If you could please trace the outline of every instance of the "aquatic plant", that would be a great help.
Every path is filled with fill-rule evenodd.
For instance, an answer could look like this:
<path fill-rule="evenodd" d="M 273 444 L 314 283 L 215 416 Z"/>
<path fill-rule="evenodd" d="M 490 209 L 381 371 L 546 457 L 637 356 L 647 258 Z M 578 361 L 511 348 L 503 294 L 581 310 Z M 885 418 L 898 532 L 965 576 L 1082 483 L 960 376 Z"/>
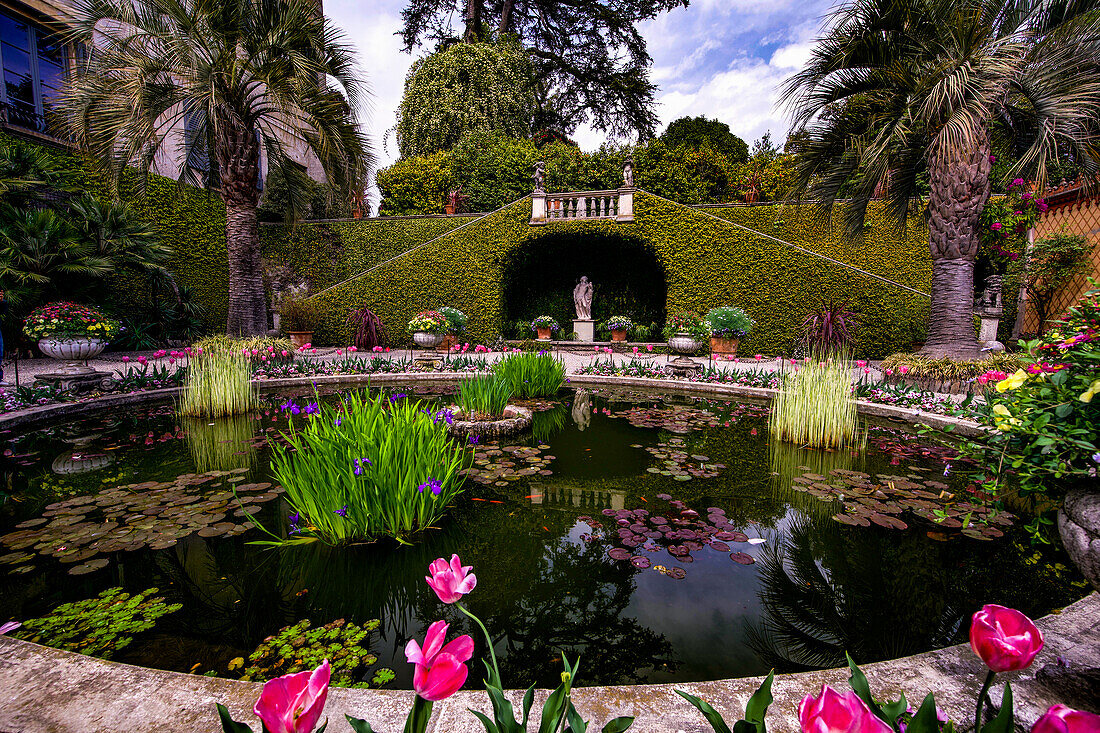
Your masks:
<path fill-rule="evenodd" d="M 784 440 L 801 445 L 820 448 L 836 448 L 846 445 L 855 439 L 857 431 L 857 412 L 852 396 L 853 387 L 851 371 L 845 353 L 822 351 L 810 357 L 792 374 L 788 374 L 773 402 L 770 423 L 772 439 Z"/>
<path fill-rule="evenodd" d="M 464 478 L 459 472 L 467 458 L 466 447 L 448 439 L 445 422 L 451 419 L 448 412 L 433 413 L 418 400 L 392 400 L 384 395 L 355 392 L 335 406 L 311 402 L 301 407 L 289 400 L 282 408 L 290 415 L 289 429 L 281 435 L 286 444 L 272 443 L 272 469 L 292 509 L 289 533 L 297 539 L 320 539 L 332 545 L 389 536 L 404 542 L 413 534 L 431 526 L 442 517 L 446 507 L 461 490 Z"/>
<path fill-rule="evenodd" d="M 185 432 L 187 444 L 197 472 L 226 471 L 241 467 L 250 468 L 256 460 L 257 448 L 254 442 L 254 421 L 250 415 L 233 415 L 213 419 L 181 416 L 181 424 Z"/>
<path fill-rule="evenodd" d="M 455 400 L 457 405 L 462 411 L 465 420 L 489 420 L 502 417 L 512 395 L 512 387 L 508 381 L 498 374 L 487 378 L 471 378 L 463 379 L 459 386 Z"/>
<path fill-rule="evenodd" d="M 182 604 L 168 604 L 164 598 L 154 595 L 159 592 L 156 586 L 132 595 L 115 586 L 101 592 L 97 597 L 60 605 L 47 616 L 25 621 L 12 636 L 44 645 L 106 659 L 112 658 L 116 652 L 130 645 L 135 635 L 153 628 L 159 618 L 182 608 Z"/>
<path fill-rule="evenodd" d="M 493 368 L 494 372 L 510 385 L 513 396 L 518 399 L 553 397 L 561 390 L 565 383 L 565 366 L 561 360 L 545 352 L 514 354 L 496 363 Z"/>
<path fill-rule="evenodd" d="M 185 416 L 204 417 L 216 417 L 241 414 L 251 411 L 258 404 L 251 385 L 252 372 L 249 357 L 230 353 L 208 355 L 192 358 L 185 380 L 183 394 L 180 405 L 180 413 Z"/>
<path fill-rule="evenodd" d="M 320 627 L 313 627 L 307 618 L 296 624 L 284 627 L 275 634 L 268 637 L 248 656 L 249 664 L 243 671 L 241 679 L 248 681 L 265 681 L 280 675 L 298 673 L 312 668 L 326 660 L 330 661 L 332 681 L 336 686 L 353 688 L 380 687 L 393 679 L 394 671 L 384 668 L 376 671 L 369 682 L 362 679 L 367 670 L 377 663 L 377 656 L 370 652 L 367 645 L 368 636 L 379 628 L 381 621 L 374 619 L 360 625 L 340 619 Z"/>

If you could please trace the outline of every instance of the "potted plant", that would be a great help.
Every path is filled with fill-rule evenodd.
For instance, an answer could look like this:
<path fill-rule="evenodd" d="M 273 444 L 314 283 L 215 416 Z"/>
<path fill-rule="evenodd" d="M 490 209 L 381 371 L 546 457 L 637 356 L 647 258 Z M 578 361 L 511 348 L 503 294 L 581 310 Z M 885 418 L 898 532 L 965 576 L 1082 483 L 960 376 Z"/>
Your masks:
<path fill-rule="evenodd" d="M 711 309 L 705 317 L 711 333 L 710 343 L 712 353 L 730 355 L 736 355 L 739 341 L 751 331 L 754 323 L 742 309 L 730 306 L 722 306 Z"/>
<path fill-rule="evenodd" d="M 101 353 L 112 339 L 120 333 L 120 324 L 96 309 L 70 302 L 62 301 L 41 306 L 25 318 L 23 330 L 28 337 L 37 341 L 41 352 L 54 359 L 72 361 L 84 361 Z"/>
<path fill-rule="evenodd" d="M 288 335 L 294 348 L 299 349 L 312 343 L 313 333 L 319 318 L 319 312 L 317 304 L 309 297 L 308 293 L 294 293 L 285 295 L 279 307 L 280 324 L 283 331 Z"/>
<path fill-rule="evenodd" d="M 610 329 L 612 341 L 621 342 L 626 340 L 628 330 L 634 325 L 631 319 L 625 316 L 613 316 L 607 320 L 607 328 Z"/>
<path fill-rule="evenodd" d="M 559 324 L 551 317 L 546 315 L 542 315 L 533 320 L 531 324 L 531 330 L 537 333 L 538 340 L 550 340 L 553 333 L 559 330 Z"/>
<path fill-rule="evenodd" d="M 443 306 L 437 310 L 443 315 L 447 322 L 447 329 L 443 340 L 439 345 L 439 349 L 444 350 L 449 350 L 457 341 L 458 335 L 464 332 L 469 318 L 461 311 L 455 308 L 448 306 Z"/>
<path fill-rule="evenodd" d="M 710 330 L 706 321 L 698 315 L 685 311 L 679 311 L 670 316 L 664 329 L 664 335 L 668 342 L 670 350 L 677 353 L 688 354 L 699 350 L 710 336 Z"/>
<path fill-rule="evenodd" d="M 408 330 L 412 334 L 414 343 L 423 348 L 435 348 L 442 342 L 447 332 L 448 326 L 447 318 L 439 311 L 429 310 L 418 313 L 408 324 Z"/>

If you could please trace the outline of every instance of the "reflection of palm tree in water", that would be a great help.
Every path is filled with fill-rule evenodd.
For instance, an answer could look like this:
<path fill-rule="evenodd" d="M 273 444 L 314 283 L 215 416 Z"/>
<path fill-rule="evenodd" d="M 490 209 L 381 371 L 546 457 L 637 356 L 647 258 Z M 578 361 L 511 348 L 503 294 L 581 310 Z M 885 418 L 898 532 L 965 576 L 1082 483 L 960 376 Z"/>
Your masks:
<path fill-rule="evenodd" d="M 904 656 L 955 643 L 966 613 L 952 600 L 961 596 L 944 567 L 943 558 L 927 556 L 940 549 L 911 534 L 843 529 L 828 520 L 817 522 L 804 520 L 794 523 L 785 542 L 762 553 L 759 564 L 762 587 L 760 597 L 764 610 L 763 622 L 749 630 L 750 645 L 765 663 L 786 672 L 846 665 L 845 651 L 860 663 Z M 873 566 L 868 565 L 868 558 L 875 558 Z"/>

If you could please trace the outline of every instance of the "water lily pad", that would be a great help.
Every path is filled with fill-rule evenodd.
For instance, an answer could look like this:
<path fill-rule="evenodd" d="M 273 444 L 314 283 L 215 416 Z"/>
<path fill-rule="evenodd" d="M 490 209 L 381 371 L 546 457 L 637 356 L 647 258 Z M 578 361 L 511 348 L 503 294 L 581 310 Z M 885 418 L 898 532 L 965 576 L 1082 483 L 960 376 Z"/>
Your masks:
<path fill-rule="evenodd" d="M 746 553 L 742 552 L 735 552 L 730 554 L 730 559 L 736 563 L 746 565 L 750 565 L 755 563 L 755 559 Z"/>

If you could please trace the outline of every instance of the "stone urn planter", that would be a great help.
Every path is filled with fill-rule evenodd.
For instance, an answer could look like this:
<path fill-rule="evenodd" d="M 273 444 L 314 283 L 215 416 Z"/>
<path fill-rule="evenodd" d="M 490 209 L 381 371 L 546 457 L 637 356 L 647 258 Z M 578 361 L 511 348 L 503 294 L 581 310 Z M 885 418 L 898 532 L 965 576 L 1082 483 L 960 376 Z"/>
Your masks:
<path fill-rule="evenodd" d="M 289 331 L 287 333 L 294 348 L 299 349 L 307 345 L 312 343 L 313 333 L 312 331 Z"/>
<path fill-rule="evenodd" d="M 72 362 L 83 362 L 100 354 L 107 347 L 107 342 L 98 339 L 86 338 L 61 339 L 53 338 L 46 338 L 38 340 L 38 347 L 42 353 L 56 360 Z"/>
<path fill-rule="evenodd" d="M 1058 528 L 1065 549 L 1071 560 L 1095 589 L 1100 590 L 1100 493 L 1077 489 L 1068 493 L 1058 514 Z"/>
<path fill-rule="evenodd" d="M 711 352 L 714 354 L 721 354 L 731 356 L 736 356 L 739 342 L 738 338 L 731 338 L 711 337 L 710 342 Z"/>
<path fill-rule="evenodd" d="M 552 334 L 552 329 L 548 327 L 547 328 L 537 327 L 537 340 L 550 341 Z"/>
<path fill-rule="evenodd" d="M 703 342 L 688 334 L 684 333 L 677 333 L 668 340 L 668 345 L 671 352 L 683 354 L 689 354 L 698 350 L 703 346 Z"/>
<path fill-rule="evenodd" d="M 618 329 L 611 331 L 612 342 L 625 342 L 627 335 L 627 329 Z"/>
<path fill-rule="evenodd" d="M 418 331 L 413 333 L 413 340 L 416 345 L 422 348 L 426 348 L 433 349 L 440 345 L 444 340 L 445 334 L 441 333 L 431 333 L 424 331 Z"/>

